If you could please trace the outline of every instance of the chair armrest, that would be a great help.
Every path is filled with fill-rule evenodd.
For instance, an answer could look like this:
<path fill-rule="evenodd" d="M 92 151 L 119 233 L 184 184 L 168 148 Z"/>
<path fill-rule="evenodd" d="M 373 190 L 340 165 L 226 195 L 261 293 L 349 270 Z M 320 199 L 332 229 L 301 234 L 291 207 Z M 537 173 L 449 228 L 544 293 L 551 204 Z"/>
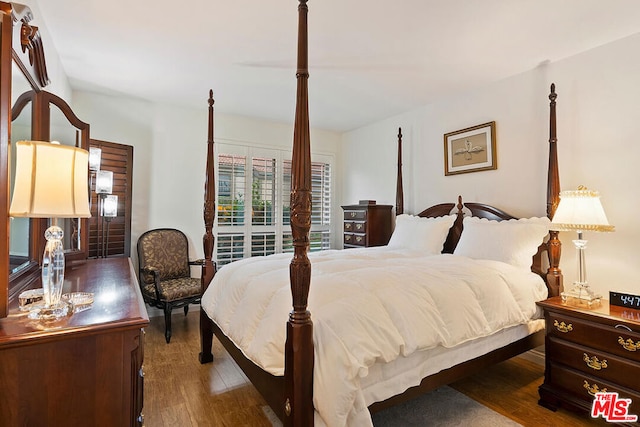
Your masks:
<path fill-rule="evenodd" d="M 141 268 L 141 270 L 145 273 L 151 274 L 154 280 L 154 284 L 156 296 L 156 300 L 160 300 L 160 296 L 162 289 L 159 278 L 159 271 L 160 270 L 155 267 L 151 266 L 146 266 Z"/>
<path fill-rule="evenodd" d="M 154 278 L 157 276 L 159 270 L 156 268 L 152 266 L 145 266 L 140 269 L 145 273 L 151 274 Z"/>

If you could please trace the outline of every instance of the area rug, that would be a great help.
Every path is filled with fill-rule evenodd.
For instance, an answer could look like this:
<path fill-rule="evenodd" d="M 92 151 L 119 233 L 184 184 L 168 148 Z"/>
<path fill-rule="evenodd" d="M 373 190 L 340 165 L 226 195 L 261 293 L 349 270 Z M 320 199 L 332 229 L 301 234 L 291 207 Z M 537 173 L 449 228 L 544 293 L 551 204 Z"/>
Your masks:
<path fill-rule="evenodd" d="M 372 416 L 374 427 L 426 427 L 430 426 L 445 427 L 463 426 L 486 427 L 516 427 L 521 425 L 475 401 L 461 393 L 447 386 L 444 386 L 411 400 L 376 413 Z M 274 427 L 281 427 L 282 423 L 266 405 L 263 409 Z"/>

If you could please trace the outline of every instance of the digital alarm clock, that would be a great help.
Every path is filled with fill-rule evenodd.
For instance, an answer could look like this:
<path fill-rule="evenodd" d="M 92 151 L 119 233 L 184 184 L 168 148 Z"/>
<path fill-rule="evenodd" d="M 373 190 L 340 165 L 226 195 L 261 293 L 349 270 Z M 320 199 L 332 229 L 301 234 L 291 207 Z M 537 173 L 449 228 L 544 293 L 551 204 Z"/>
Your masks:
<path fill-rule="evenodd" d="M 640 296 L 636 295 L 619 292 L 609 291 L 609 297 L 610 305 L 640 309 Z"/>

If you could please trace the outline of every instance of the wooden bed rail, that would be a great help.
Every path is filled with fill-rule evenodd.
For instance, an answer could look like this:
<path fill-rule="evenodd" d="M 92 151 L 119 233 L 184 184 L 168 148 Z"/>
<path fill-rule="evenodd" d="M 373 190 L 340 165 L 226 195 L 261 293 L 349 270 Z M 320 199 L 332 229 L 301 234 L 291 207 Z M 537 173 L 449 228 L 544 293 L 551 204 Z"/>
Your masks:
<path fill-rule="evenodd" d="M 290 266 L 290 275 L 293 309 L 289 316 L 285 349 L 285 400 L 284 404 L 285 426 L 313 426 L 314 418 L 313 395 L 314 350 L 313 339 L 313 326 L 307 306 L 311 275 L 311 264 L 307 255 L 309 247 L 309 234 L 311 223 L 311 166 L 308 97 L 308 42 L 307 19 L 308 11 L 307 0 L 299 0 L 298 13 L 298 21 L 297 81 L 297 91 L 293 143 L 290 206 L 290 219 L 294 249 L 294 253 Z"/>
<path fill-rule="evenodd" d="M 557 148 L 556 113 L 556 101 L 557 95 L 555 91 L 555 84 L 551 83 L 549 98 L 550 101 L 549 146 L 549 159 L 547 183 L 547 217 L 552 220 L 560 200 L 560 190 Z M 563 288 L 563 277 L 559 266 L 561 255 L 561 243 L 558 237 L 558 231 L 550 231 L 550 236 L 547 244 L 547 248 L 549 259 L 549 267 L 547 271 L 546 280 L 549 288 L 554 290 L 549 293 L 559 295 Z"/>
<path fill-rule="evenodd" d="M 215 162 L 214 155 L 214 106 L 213 91 L 210 89 L 208 103 L 208 130 L 207 151 L 204 205 L 203 212 L 205 228 L 205 233 L 203 237 L 204 262 L 202 267 L 201 280 L 201 290 L 203 294 L 211 282 L 216 272 L 216 266 L 212 259 L 215 239 L 212 232 L 215 215 L 215 171 L 214 166 Z M 207 363 L 213 361 L 212 346 L 213 332 L 212 323 L 201 307 L 200 318 L 201 340 L 201 351 L 199 355 L 199 359 L 201 363 Z"/>
<path fill-rule="evenodd" d="M 402 131 L 400 127 L 398 129 L 398 144 L 397 176 L 396 185 L 396 204 L 395 208 L 396 210 L 395 214 L 399 215 L 403 214 L 404 202 L 403 192 L 402 169 Z"/>
<path fill-rule="evenodd" d="M 209 90 L 208 109 L 208 130 L 206 171 L 207 170 L 204 189 L 205 193 L 203 213 L 205 228 L 205 234 L 203 238 L 204 261 L 201 280 L 202 286 L 202 291 L 204 292 L 212 280 L 215 273 L 216 268 L 212 259 L 215 239 L 212 231 L 215 214 L 215 173 L 214 166 L 215 162 L 214 155 L 214 106 L 213 91 Z"/>

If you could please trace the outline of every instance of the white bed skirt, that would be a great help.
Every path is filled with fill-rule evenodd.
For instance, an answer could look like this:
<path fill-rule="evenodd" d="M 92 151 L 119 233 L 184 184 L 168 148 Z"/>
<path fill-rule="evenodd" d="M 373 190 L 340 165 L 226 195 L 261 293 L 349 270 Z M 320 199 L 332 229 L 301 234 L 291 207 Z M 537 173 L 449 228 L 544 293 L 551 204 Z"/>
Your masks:
<path fill-rule="evenodd" d="M 526 324 L 515 326 L 498 332 L 490 336 L 467 342 L 453 348 L 438 347 L 430 350 L 416 352 L 407 357 L 400 357 L 390 363 L 373 365 L 369 370 L 368 376 L 360 380 L 367 406 L 387 399 L 403 392 L 409 388 L 420 384 L 421 379 L 505 346 L 540 330 L 544 329 L 544 319 L 537 319 Z"/>

